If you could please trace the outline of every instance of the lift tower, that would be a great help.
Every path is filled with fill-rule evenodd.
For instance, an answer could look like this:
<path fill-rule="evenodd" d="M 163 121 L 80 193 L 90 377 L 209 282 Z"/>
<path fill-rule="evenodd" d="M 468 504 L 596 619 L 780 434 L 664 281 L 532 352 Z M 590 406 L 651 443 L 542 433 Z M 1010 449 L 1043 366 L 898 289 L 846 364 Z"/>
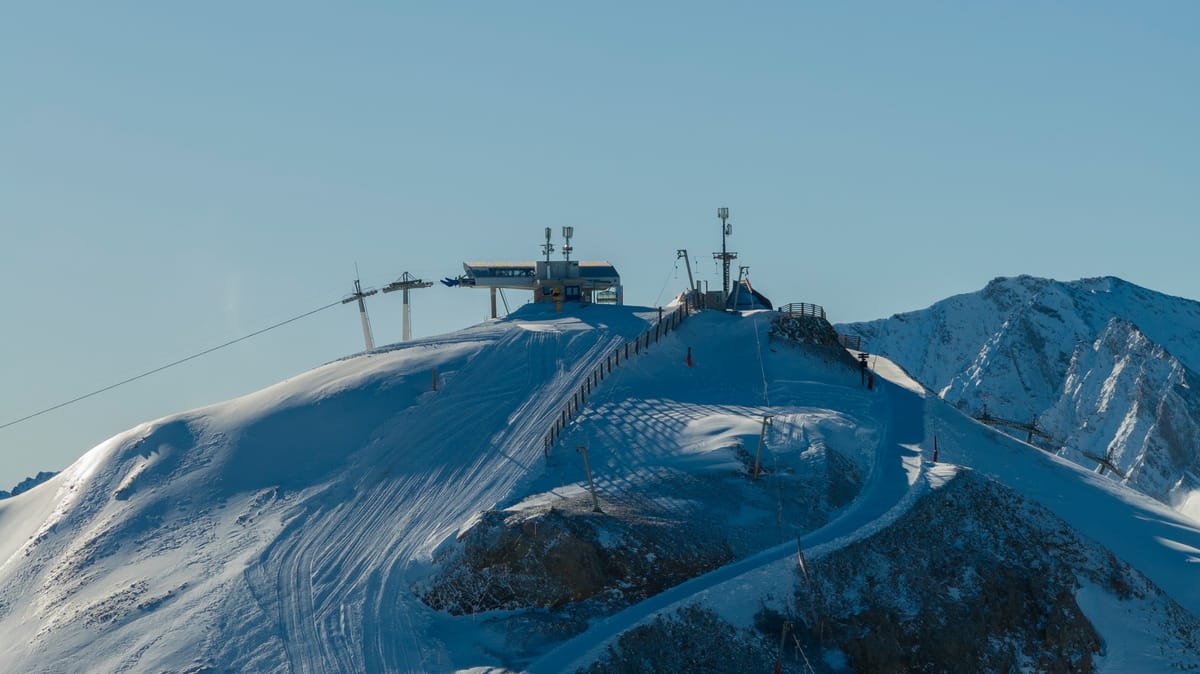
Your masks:
<path fill-rule="evenodd" d="M 406 271 L 401 277 L 392 283 L 382 288 L 382 292 L 386 293 L 403 290 L 403 296 L 402 341 L 406 342 L 411 339 L 410 320 L 410 311 L 409 290 L 431 287 L 433 282 L 427 282 L 413 276 Z"/>
<path fill-rule="evenodd" d="M 688 251 L 685 249 L 677 249 L 677 260 L 681 258 L 684 259 L 689 282 L 689 293 L 697 291 L 697 288 L 692 273 Z"/>
<path fill-rule="evenodd" d="M 721 260 L 723 271 L 722 305 L 728 301 L 730 287 L 730 262 L 737 258 L 737 252 L 727 252 L 726 237 L 732 234 L 732 225 L 727 222 L 729 215 L 729 209 L 726 207 L 719 207 L 717 213 L 722 222 L 722 251 L 719 253 L 713 253 L 714 259 Z"/>
<path fill-rule="evenodd" d="M 360 312 L 365 346 L 366 351 L 370 351 L 374 349 L 373 339 L 368 316 L 365 306 L 364 298 L 368 297 L 377 293 L 377 289 L 371 289 L 365 292 L 361 287 L 360 280 L 356 278 L 354 284 L 355 292 L 342 300 L 342 304 L 346 304 L 357 300 Z"/>

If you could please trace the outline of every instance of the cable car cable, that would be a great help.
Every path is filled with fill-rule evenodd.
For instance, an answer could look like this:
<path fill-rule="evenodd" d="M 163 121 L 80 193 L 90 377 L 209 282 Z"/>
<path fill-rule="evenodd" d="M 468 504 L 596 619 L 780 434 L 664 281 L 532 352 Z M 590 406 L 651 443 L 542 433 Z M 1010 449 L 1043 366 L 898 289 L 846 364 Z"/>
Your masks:
<path fill-rule="evenodd" d="M 219 350 L 296 321 L 341 304 L 340 300 L 288 319 L 251 333 L 147 371 L 126 379 L 41 410 L 20 418 L 0 425 L 1 430 L 108 391 Z"/>

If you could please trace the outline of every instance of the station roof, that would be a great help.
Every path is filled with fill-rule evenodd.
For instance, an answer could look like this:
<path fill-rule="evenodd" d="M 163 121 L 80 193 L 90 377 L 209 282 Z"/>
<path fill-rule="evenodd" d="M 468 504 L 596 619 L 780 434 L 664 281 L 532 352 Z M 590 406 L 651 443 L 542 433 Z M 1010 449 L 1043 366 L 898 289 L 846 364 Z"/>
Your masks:
<path fill-rule="evenodd" d="M 479 261 L 462 263 L 467 277 L 473 280 L 476 285 L 515 288 L 531 288 L 535 286 L 538 265 L 546 262 L 522 261 Z M 580 281 L 606 287 L 620 283 L 620 278 L 614 266 L 606 261 L 569 261 L 571 265 L 578 265 L 578 277 L 570 276 Z M 553 260 L 551 264 L 555 268 L 568 261 Z"/>

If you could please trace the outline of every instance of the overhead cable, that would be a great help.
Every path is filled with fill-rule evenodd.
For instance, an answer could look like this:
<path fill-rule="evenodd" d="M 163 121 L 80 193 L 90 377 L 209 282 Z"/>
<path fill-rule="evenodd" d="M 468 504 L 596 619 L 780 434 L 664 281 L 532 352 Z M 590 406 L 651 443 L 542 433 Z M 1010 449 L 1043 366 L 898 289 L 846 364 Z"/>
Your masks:
<path fill-rule="evenodd" d="M 12 421 L 0 425 L 1 430 L 78 402 L 176 366 L 235 344 L 341 304 L 339 300 L 240 337 L 147 371 L 137 375 L 44 409 Z"/>

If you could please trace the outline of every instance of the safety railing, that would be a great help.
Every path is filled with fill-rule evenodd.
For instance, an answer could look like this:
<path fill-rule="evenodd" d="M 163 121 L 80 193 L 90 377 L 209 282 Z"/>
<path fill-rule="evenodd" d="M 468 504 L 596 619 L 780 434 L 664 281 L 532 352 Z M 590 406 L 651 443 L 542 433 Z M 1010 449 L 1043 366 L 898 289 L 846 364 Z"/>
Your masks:
<path fill-rule="evenodd" d="M 862 350 L 862 340 L 860 335 L 838 334 L 838 342 L 845 348 L 852 350 Z"/>
<path fill-rule="evenodd" d="M 661 306 L 659 317 L 654 326 L 634 339 L 619 346 L 607 354 L 604 361 L 597 365 L 563 406 L 549 430 L 544 437 L 544 454 L 548 457 L 551 449 L 557 442 L 596 388 L 618 367 L 639 355 L 679 326 L 695 309 L 691 302 L 686 302 L 665 315 Z"/>
<path fill-rule="evenodd" d="M 819 305 L 808 303 L 790 303 L 779 308 L 778 312 L 793 316 L 798 316 L 817 317 L 823 319 L 827 318 L 824 308 Z"/>

